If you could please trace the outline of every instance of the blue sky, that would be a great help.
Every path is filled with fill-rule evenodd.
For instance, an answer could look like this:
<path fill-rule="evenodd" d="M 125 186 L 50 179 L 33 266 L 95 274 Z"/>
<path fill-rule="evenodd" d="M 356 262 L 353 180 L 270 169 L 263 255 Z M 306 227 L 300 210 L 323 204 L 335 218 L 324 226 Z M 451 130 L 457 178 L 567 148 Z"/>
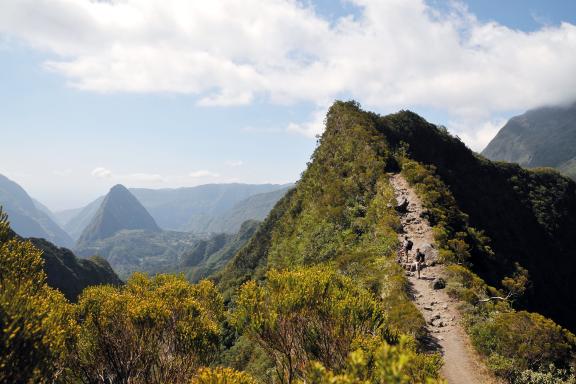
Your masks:
<path fill-rule="evenodd" d="M 184 0 L 178 10 L 164 9 L 166 2 L 125 0 L 96 5 L 85 0 L 0 0 L 0 132 L 2 136 L 0 172 L 18 182 L 34 197 L 56 210 L 80 206 L 107 191 L 114 184 L 159 188 L 226 182 L 283 183 L 297 180 L 316 145 L 314 135 L 321 132 L 322 117 L 333 98 L 356 98 L 366 108 L 383 114 L 409 108 L 460 135 L 473 149 L 481 149 L 508 117 L 540 104 L 568 102 L 573 99 L 576 37 L 576 1 L 511 1 L 479 0 L 462 2 L 405 0 L 309 1 L 296 3 L 292 1 L 245 1 L 243 9 L 229 11 L 230 0 L 215 1 L 206 9 L 190 9 Z"/>

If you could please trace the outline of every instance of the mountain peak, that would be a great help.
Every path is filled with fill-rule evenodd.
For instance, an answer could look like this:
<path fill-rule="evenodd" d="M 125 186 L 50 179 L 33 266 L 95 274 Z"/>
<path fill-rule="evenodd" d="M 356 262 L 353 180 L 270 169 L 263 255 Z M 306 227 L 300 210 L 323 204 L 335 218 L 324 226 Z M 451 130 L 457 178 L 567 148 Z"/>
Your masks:
<path fill-rule="evenodd" d="M 120 184 L 116 184 L 110 189 L 109 193 L 130 193 L 129 191 L 124 185 Z"/>
<path fill-rule="evenodd" d="M 85 244 L 110 237 L 122 230 L 146 230 L 155 232 L 160 231 L 160 229 L 150 214 L 129 190 L 120 183 L 111 188 L 102 202 L 96 214 L 90 223 L 83 232 L 78 241 L 79 244 Z"/>

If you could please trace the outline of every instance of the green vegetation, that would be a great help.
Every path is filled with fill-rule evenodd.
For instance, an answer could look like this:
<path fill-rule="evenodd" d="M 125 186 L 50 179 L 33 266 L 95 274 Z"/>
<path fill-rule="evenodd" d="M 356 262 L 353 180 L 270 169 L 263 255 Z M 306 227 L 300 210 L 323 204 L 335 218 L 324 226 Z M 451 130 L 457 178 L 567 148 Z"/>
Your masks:
<path fill-rule="evenodd" d="M 153 278 L 140 274 L 134 274 L 124 287 L 118 288 L 108 286 L 88 288 L 81 296 L 75 309 L 79 330 L 72 350 L 69 368 L 71 376 L 88 383 L 96 377 L 106 377 L 112 382 L 129 383 L 185 383 L 189 381 L 196 369 L 213 361 L 218 351 L 220 329 L 219 325 L 223 317 L 222 301 L 213 284 L 205 281 L 195 285 L 189 284 L 184 278 L 171 275 L 159 275 Z"/>
<path fill-rule="evenodd" d="M 110 265 L 105 259 L 95 256 L 86 259 L 76 257 L 71 251 L 65 248 L 59 248 L 44 239 L 30 239 L 33 245 L 42 252 L 42 257 L 44 261 L 44 270 L 47 276 L 46 281 L 50 287 L 60 290 L 66 297 L 69 301 L 76 301 L 83 289 L 89 286 L 103 284 L 118 285 L 123 284 Z"/>
<path fill-rule="evenodd" d="M 207 277 L 225 266 L 228 261 L 235 255 L 254 234 L 261 223 L 254 220 L 243 222 L 237 234 L 216 234 L 205 240 L 200 240 L 193 245 L 192 249 L 186 251 L 180 258 L 180 264 L 178 271 L 183 272 L 190 281 L 194 282 Z"/>
<path fill-rule="evenodd" d="M 453 196 L 447 187 L 436 174 L 433 166 L 426 167 L 406 157 L 405 151 L 401 151 L 397 157 L 405 177 L 415 188 L 427 210 L 427 215 L 434 228 L 437 243 L 440 248 L 440 256 L 448 264 L 448 293 L 463 302 L 463 312 L 466 316 L 466 324 L 473 343 L 480 353 L 487 358 L 487 364 L 495 373 L 511 382 L 521 382 L 531 377 L 546 377 L 551 375 L 549 367 L 565 379 L 567 372 L 559 371 L 554 367 L 566 367 L 575 361 L 576 337 L 553 321 L 538 314 L 524 311 L 515 311 L 512 306 L 515 300 L 524 294 L 529 284 L 529 272 L 517 263 L 514 273 L 502 279 L 499 289 L 487 285 L 484 280 L 469 269 L 471 255 L 475 254 L 476 258 L 494 258 L 495 254 L 489 245 L 490 239 L 481 232 L 468 225 L 468 217 L 460 211 Z M 539 218 L 543 226 L 548 227 L 552 224 L 547 214 Z M 531 201 L 543 201 L 533 196 Z M 546 191 L 540 187 L 539 192 Z"/>
<path fill-rule="evenodd" d="M 267 273 L 265 285 L 260 286 L 254 281 L 247 282 L 240 289 L 232 321 L 239 331 L 253 339 L 274 359 L 280 382 L 292 382 L 296 379 L 304 380 L 308 377 L 312 362 L 316 362 L 314 376 L 318 375 L 318 369 L 325 373 L 326 368 L 332 372 L 344 372 L 349 362 L 366 365 L 360 374 L 377 377 L 386 377 L 393 372 L 411 382 L 421 382 L 427 377 L 436 377 L 441 365 L 439 355 L 424 356 L 415 354 L 416 345 L 407 341 L 406 336 L 400 344 L 398 337 L 386 327 L 386 318 L 383 306 L 369 291 L 357 285 L 352 279 L 325 265 L 280 272 L 273 269 Z M 411 362 L 405 367 L 391 365 L 377 368 L 378 362 L 369 368 L 366 363 L 388 353 L 395 354 L 397 359 L 406 359 Z M 379 368 L 388 371 L 380 373 Z"/>
<path fill-rule="evenodd" d="M 0 351 L 3 367 L 17 366 L 24 381 L 37 381 L 145 383 L 253 383 L 257 382 L 368 383 L 421 383 L 437 381 L 442 357 L 424 353 L 421 343 L 425 325 L 423 318 L 409 298 L 404 272 L 396 263 L 400 225 L 388 172 L 402 171 L 421 197 L 434 230 L 441 258 L 447 265 L 448 294 L 462 301 L 462 308 L 473 343 L 498 375 L 515 382 L 570 382 L 575 336 L 558 324 L 569 324 L 575 303 L 568 288 L 574 273 L 576 186 L 571 181 L 549 171 L 528 172 L 516 166 L 492 163 L 474 155 L 458 139 L 409 112 L 383 117 L 361 111 L 355 102 L 336 102 L 327 114 L 326 129 L 300 182 L 284 196 L 233 259 L 210 282 L 190 283 L 183 276 L 134 274 L 123 287 L 107 286 L 87 288 L 74 305 L 45 284 L 36 271 L 42 268 L 39 252 L 29 243 L 2 241 L 2 327 L 5 346 L 17 339 L 21 349 L 16 357 L 5 348 Z M 198 260 L 209 260 L 207 248 L 224 250 L 222 239 L 214 238 L 189 254 L 188 267 Z M 129 261 L 130 244 L 128 240 L 115 256 Z M 32 326 L 12 328 L 12 318 Z M 542 309 L 552 320 L 524 309 Z M 545 274 L 556 277 L 552 283 Z"/>
<path fill-rule="evenodd" d="M 122 279 L 126 279 L 136 271 L 154 274 L 174 271 L 180 263 L 181 257 L 203 239 L 196 234 L 169 231 L 151 232 L 143 230 L 123 230 L 108 238 L 95 241 L 78 247 L 74 252 L 81 257 L 86 257 L 97 255 L 107 260 Z"/>
<path fill-rule="evenodd" d="M 65 366 L 61 363 L 66 357 L 66 344 L 71 335 L 71 329 L 69 325 L 73 318 L 72 309 L 62 294 L 47 285 L 41 253 L 28 241 L 24 241 L 10 233 L 6 214 L 0 209 L 0 343 L 0 383 L 49 383 L 59 376 Z"/>

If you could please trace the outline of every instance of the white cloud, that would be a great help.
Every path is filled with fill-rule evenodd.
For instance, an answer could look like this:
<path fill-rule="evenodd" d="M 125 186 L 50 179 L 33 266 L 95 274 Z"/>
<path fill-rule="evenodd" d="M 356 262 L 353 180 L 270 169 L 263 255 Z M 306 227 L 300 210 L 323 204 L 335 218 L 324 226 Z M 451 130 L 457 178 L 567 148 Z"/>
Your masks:
<path fill-rule="evenodd" d="M 103 167 L 96 167 L 91 173 L 91 175 L 98 178 L 107 179 L 112 178 L 112 173 L 110 170 Z"/>
<path fill-rule="evenodd" d="M 144 173 L 120 174 L 117 174 L 106 168 L 102 167 L 96 167 L 91 173 L 91 175 L 97 178 L 104 179 L 111 179 L 117 182 L 122 182 L 134 184 L 153 184 L 162 183 L 166 180 L 160 174 Z"/>
<path fill-rule="evenodd" d="M 323 19 L 304 3 L 293 0 L 220 0 L 204 1 L 174 0 L 114 0 L 110 1 L 66 0 L 1 0 L 0 33 L 22 39 L 34 47 L 54 53 L 46 67 L 65 76 L 73 87 L 95 92 L 171 92 L 197 95 L 201 106 L 243 105 L 259 100 L 277 103 L 311 102 L 320 107 L 343 95 L 353 97 L 369 108 L 392 110 L 404 108 L 434 108 L 444 111 L 460 125 L 464 121 L 488 121 L 503 113 L 576 99 L 576 26 L 566 23 L 530 32 L 514 30 L 493 22 L 479 22 L 461 3 L 455 2 L 449 12 L 440 13 L 421 0 L 349 0 L 361 9 L 358 17 L 343 17 L 332 23 Z M 320 132 L 318 116 L 309 123 L 291 124 L 287 129 L 311 136 Z M 472 136 L 474 127 L 470 126 L 465 131 Z"/>
<path fill-rule="evenodd" d="M 486 121 L 456 121 L 449 123 L 450 126 L 453 132 L 459 136 L 470 148 L 478 152 L 481 152 L 498 132 L 506 123 L 506 119 L 498 118 L 497 119 Z"/>
<path fill-rule="evenodd" d="M 243 161 L 239 160 L 229 160 L 231 161 L 226 161 L 225 164 L 230 167 L 239 167 L 243 165 L 244 163 Z"/>
<path fill-rule="evenodd" d="M 189 173 L 189 177 L 196 178 L 201 178 L 205 177 L 216 178 L 220 176 L 218 173 L 216 173 L 206 170 L 197 170 L 199 171 L 194 171 Z"/>
<path fill-rule="evenodd" d="M 325 127 L 324 122 L 324 118 L 326 113 L 326 109 L 318 109 L 314 114 L 312 119 L 308 122 L 304 123 L 290 123 L 287 128 L 287 131 L 299 133 L 309 137 L 314 137 L 322 133 Z"/>

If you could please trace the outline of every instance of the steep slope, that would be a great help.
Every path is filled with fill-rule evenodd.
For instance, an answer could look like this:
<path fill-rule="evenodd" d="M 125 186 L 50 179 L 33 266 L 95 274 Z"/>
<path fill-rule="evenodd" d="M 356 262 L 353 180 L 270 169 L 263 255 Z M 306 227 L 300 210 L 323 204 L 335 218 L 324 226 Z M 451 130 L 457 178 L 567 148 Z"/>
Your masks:
<path fill-rule="evenodd" d="M 228 292 L 250 278 L 260 278 L 267 268 L 295 263 L 308 263 L 315 259 L 334 259 L 341 253 L 347 231 L 353 232 L 349 236 L 357 236 L 373 229 L 364 227 L 366 210 L 374 197 L 372 190 L 382 172 L 398 168 L 394 154 L 406 152 L 410 158 L 433 168 L 452 194 L 456 204 L 466 215 L 447 218 L 449 228 L 459 229 L 464 219 L 477 232 L 462 235 L 469 244 L 472 269 L 492 285 L 499 286 L 502 279 L 513 274 L 516 262 L 529 271 L 532 287 L 518 304 L 527 309 L 540 312 L 571 329 L 576 329 L 576 298 L 572 296 L 571 282 L 576 270 L 576 183 L 551 171 L 527 171 L 516 165 L 493 163 L 475 154 L 456 138 L 411 112 L 403 112 L 383 117 L 362 111 L 351 103 L 336 103 L 329 111 L 327 128 L 309 166 L 295 190 L 281 199 L 247 246 L 242 249 L 219 276 L 220 285 Z M 490 240 L 490 247 L 476 242 L 480 237 L 480 229 Z M 364 159 L 372 152 L 376 152 L 375 159 Z M 375 160 L 382 164 L 375 168 L 372 164 Z"/>
<path fill-rule="evenodd" d="M 70 301 L 75 301 L 84 288 L 95 285 L 101 285 L 105 284 L 118 285 L 122 284 L 122 282 L 111 267 L 107 261 L 99 257 L 93 257 L 86 259 L 77 258 L 71 251 L 65 248 L 60 248 L 43 239 L 31 238 L 32 243 L 39 249 L 43 251 L 43 257 L 45 262 L 44 269 L 47 275 L 47 282 L 51 287 L 61 290 Z"/>
<path fill-rule="evenodd" d="M 190 281 L 197 281 L 208 276 L 223 267 L 254 234 L 261 223 L 255 220 L 248 220 L 241 224 L 239 231 L 235 234 L 231 234 L 225 233 L 212 235 L 209 239 L 199 241 L 188 251 L 183 254 L 181 258 L 181 263 L 178 271 L 184 272 Z"/>
<path fill-rule="evenodd" d="M 564 107 L 547 107 L 535 109 L 510 119 L 483 151 L 483 155 L 492 160 L 501 160 L 516 163 L 529 168 L 542 167 L 550 167 L 555 168 L 571 178 L 576 179 L 576 102 L 570 106 Z"/>
<path fill-rule="evenodd" d="M 59 290 L 65 295 L 68 300 L 75 301 L 84 288 L 90 286 L 107 284 L 118 285 L 122 284 L 122 282 L 107 262 L 101 258 L 95 257 L 88 259 L 81 259 L 76 257 L 70 250 L 56 246 L 45 239 L 35 238 L 28 238 L 36 248 L 42 251 L 42 257 L 44 261 L 44 270 L 47 276 L 47 281 L 48 285 Z M 10 230 L 7 240 L 19 235 Z"/>
<path fill-rule="evenodd" d="M 549 366 L 566 367 L 573 361 L 576 344 L 574 335 L 557 324 L 576 329 L 576 299 L 572 294 L 571 283 L 576 267 L 576 183 L 552 171 L 528 171 L 516 165 L 493 163 L 471 151 L 457 138 L 413 113 L 405 111 L 385 117 L 362 111 L 355 102 L 336 102 L 328 112 L 325 131 L 301 180 L 277 204 L 251 239 L 215 278 L 227 299 L 235 303 L 246 298 L 237 296 L 238 286 L 252 286 L 266 280 L 274 270 L 299 270 L 302 266 L 329 265 L 380 296 L 386 315 L 385 324 L 397 332 L 413 335 L 422 350 L 443 351 L 449 383 L 459 383 L 462 376 L 471 382 L 487 382 L 478 378 L 475 366 L 485 364 L 510 383 L 523 372 L 529 374 Z M 398 252 L 400 234 L 409 234 L 425 252 L 430 261 L 443 263 L 424 271 L 424 277 L 444 277 L 432 286 L 399 269 Z M 418 199 L 422 211 L 415 215 L 402 214 L 404 205 L 396 202 L 403 189 L 391 182 L 399 173 L 411 186 L 403 188 L 418 196 L 407 201 L 409 212 Z M 463 356 L 470 343 L 482 357 Z M 242 339 L 233 348 L 236 354 L 241 352 Z M 445 293 L 432 294 L 430 289 L 445 289 Z M 429 334 L 446 328 L 446 333 Z"/>
<path fill-rule="evenodd" d="M 251 196 L 239 202 L 223 214 L 210 221 L 206 228 L 206 232 L 213 233 L 235 233 L 239 231 L 243 223 L 248 220 L 256 220 L 260 221 L 264 220 L 274 206 L 288 191 L 292 186 L 290 187 Z"/>
<path fill-rule="evenodd" d="M 235 183 L 233 184 L 211 184 L 188 188 L 166 189 L 154 190 L 150 189 L 134 188 L 130 190 L 134 195 L 151 214 L 161 228 L 180 231 L 188 231 L 198 233 L 207 233 L 207 227 L 214 218 L 224 214 L 238 203 L 253 195 L 274 191 L 286 187 L 281 185 L 267 184 L 256 185 Z M 221 228 L 213 227 L 214 232 L 221 232 Z M 258 218 L 254 216 L 249 218 Z"/>
<path fill-rule="evenodd" d="M 412 113 L 404 112 L 378 119 L 380 130 L 392 146 L 400 147 L 407 142 L 409 157 L 423 164 L 434 167 L 437 174 L 449 189 L 457 205 L 467 216 L 470 226 L 482 231 L 491 241 L 490 246 L 494 254 L 472 245 L 471 258 L 474 270 L 490 284 L 498 286 L 503 278 L 512 274 L 516 263 L 529 270 L 532 287 L 521 303 L 528 309 L 542 313 L 572 330 L 576 329 L 576 300 L 571 293 L 571 280 L 576 268 L 576 183 L 551 170 L 528 171 L 516 165 L 491 162 L 475 154 L 457 139 Z"/>
<path fill-rule="evenodd" d="M 62 246 L 71 246 L 73 241 L 46 213 L 39 209 L 33 200 L 20 185 L 0 174 L 0 205 L 9 216 L 12 228 L 15 232 L 24 237 L 33 237 L 44 238 Z"/>
<path fill-rule="evenodd" d="M 90 223 L 98 211 L 105 197 L 106 196 L 101 196 L 83 208 L 74 209 L 55 213 L 56 217 L 60 219 L 63 222 L 62 227 L 76 242 L 84 230 Z"/>
<path fill-rule="evenodd" d="M 79 246 L 88 244 L 95 241 L 105 239 L 114 235 L 122 230 L 144 230 L 152 232 L 158 232 L 160 230 L 153 218 L 133 195 L 123 185 L 116 185 L 110 191 L 104 199 L 98 210 L 88 226 L 84 230 L 78 241 Z"/>

